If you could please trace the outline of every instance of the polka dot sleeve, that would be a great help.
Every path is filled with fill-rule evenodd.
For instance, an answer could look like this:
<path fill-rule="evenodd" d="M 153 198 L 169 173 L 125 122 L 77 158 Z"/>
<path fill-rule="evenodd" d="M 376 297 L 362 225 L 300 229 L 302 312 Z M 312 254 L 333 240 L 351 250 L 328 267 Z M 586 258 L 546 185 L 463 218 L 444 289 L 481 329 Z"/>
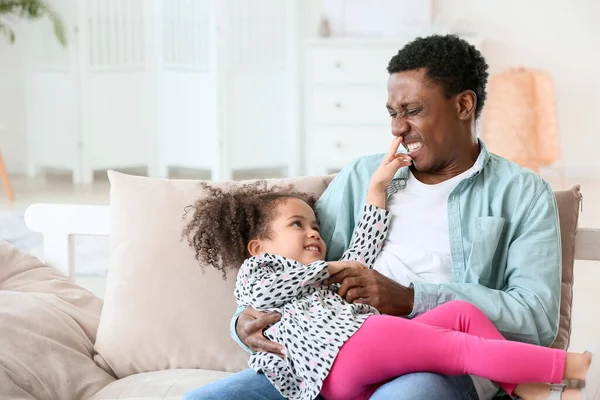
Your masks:
<path fill-rule="evenodd" d="M 245 306 L 250 305 L 257 310 L 274 308 L 278 308 L 296 298 L 304 296 L 328 278 L 327 265 L 324 261 L 317 261 L 308 265 L 304 265 L 296 261 L 272 254 L 263 254 L 246 260 L 239 271 L 236 282 L 235 295 L 239 305 Z"/>
<path fill-rule="evenodd" d="M 361 219 L 355 229 L 352 241 L 349 247 L 344 253 L 341 260 L 349 260 L 358 261 L 366 265 L 367 267 L 372 268 L 375 260 L 381 249 L 386 238 L 391 220 L 391 213 L 387 210 L 368 204 L 364 204 L 363 213 Z"/>

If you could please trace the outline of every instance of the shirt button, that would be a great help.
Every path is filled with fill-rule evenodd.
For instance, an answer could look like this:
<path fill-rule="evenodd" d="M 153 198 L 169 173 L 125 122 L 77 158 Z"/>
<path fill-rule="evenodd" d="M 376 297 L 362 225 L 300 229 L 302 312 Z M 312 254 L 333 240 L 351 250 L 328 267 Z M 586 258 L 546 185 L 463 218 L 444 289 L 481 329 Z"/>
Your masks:
<path fill-rule="evenodd" d="M 399 181 L 399 185 L 402 189 L 403 188 L 406 186 L 406 180 L 402 179 Z"/>

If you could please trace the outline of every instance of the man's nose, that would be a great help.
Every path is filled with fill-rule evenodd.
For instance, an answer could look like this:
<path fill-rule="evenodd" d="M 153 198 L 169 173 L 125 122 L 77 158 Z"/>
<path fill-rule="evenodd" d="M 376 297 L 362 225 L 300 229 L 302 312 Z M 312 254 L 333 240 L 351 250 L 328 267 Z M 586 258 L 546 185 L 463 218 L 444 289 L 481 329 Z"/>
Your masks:
<path fill-rule="evenodd" d="M 403 136 L 404 136 L 411 130 L 410 125 L 405 118 L 398 117 L 394 119 L 393 118 L 391 127 L 392 129 L 392 135 L 396 137 Z"/>

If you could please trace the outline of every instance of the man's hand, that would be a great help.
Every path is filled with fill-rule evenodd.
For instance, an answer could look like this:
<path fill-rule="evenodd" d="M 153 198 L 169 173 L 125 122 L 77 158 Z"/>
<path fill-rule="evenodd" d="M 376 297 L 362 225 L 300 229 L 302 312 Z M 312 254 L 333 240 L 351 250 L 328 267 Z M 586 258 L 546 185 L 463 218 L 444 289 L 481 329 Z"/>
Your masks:
<path fill-rule="evenodd" d="M 281 319 L 281 315 L 276 312 L 261 312 L 255 310 L 249 306 L 239 315 L 236 325 L 236 332 L 241 341 L 249 347 L 253 352 L 268 352 L 279 356 L 285 358 L 285 347 L 282 345 L 267 339 L 263 334 L 263 330 L 268 326 L 277 322 Z"/>
<path fill-rule="evenodd" d="M 341 286 L 337 293 L 350 303 L 359 303 L 371 305 L 384 314 L 399 316 L 405 316 L 411 313 L 414 305 L 414 290 L 403 286 L 388 278 L 383 275 L 376 270 L 368 269 L 346 268 L 329 278 L 328 284 L 340 283 Z"/>

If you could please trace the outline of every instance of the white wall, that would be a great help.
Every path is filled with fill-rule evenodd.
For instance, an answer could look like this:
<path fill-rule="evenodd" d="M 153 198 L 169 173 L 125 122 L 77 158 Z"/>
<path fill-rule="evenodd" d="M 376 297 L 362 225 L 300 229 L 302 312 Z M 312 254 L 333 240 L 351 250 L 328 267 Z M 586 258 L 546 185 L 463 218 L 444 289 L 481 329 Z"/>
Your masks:
<path fill-rule="evenodd" d="M 600 0 L 579 0 L 568 2 L 561 0 L 433 0 L 434 20 L 448 28 L 459 28 L 466 32 L 477 34 L 485 40 L 484 53 L 492 73 L 514 66 L 524 66 L 542 69 L 551 73 L 554 77 L 557 96 L 559 127 L 566 173 L 574 176 L 591 174 L 600 175 L 600 157 L 597 152 L 600 147 L 600 47 Z M 305 36 L 316 36 L 318 23 L 321 16 L 321 0 L 308 0 L 305 4 L 303 27 Z M 371 0 L 374 5 L 378 2 Z"/>
<path fill-rule="evenodd" d="M 24 66 L 23 47 L 22 43 L 24 39 L 17 28 L 16 32 L 17 36 L 15 44 L 11 46 L 5 36 L 0 36 L 0 125 L 6 125 L 8 129 L 0 132 L 0 145 L 8 170 L 12 172 L 24 172 L 26 167 L 25 103 Z"/>
<path fill-rule="evenodd" d="M 449 22 L 464 21 L 464 26 L 485 38 L 485 56 L 493 72 L 516 66 L 524 66 L 542 69 L 551 73 L 555 82 L 560 133 L 561 137 L 563 158 L 567 175 L 582 175 L 590 172 L 600 176 L 600 158 L 597 153 L 600 146 L 600 77 L 600 4 L 597 0 L 580 0 L 567 2 L 560 0 L 532 0 L 528 1 L 512 0 L 436 0 L 434 9 L 437 19 Z"/>
<path fill-rule="evenodd" d="M 493 71 L 520 65 L 545 69 L 553 74 L 556 86 L 560 129 L 564 162 L 569 175 L 578 175 L 588 173 L 600 174 L 600 158 L 597 154 L 600 147 L 600 78 L 596 71 L 600 71 L 600 2 L 593 0 L 580 0 L 569 2 L 558 0 L 532 0 L 527 2 L 516 0 L 434 0 L 435 17 L 450 26 L 457 25 L 474 31 L 486 39 L 485 55 Z M 24 170 L 26 150 L 24 101 L 23 50 L 18 37 L 16 45 L 10 46 L 4 38 L 0 36 L 0 122 L 10 126 L 10 132 L 0 133 L 0 144 L 10 171 Z M 321 7 L 321 0 L 303 0 L 302 37 L 316 36 Z"/>

